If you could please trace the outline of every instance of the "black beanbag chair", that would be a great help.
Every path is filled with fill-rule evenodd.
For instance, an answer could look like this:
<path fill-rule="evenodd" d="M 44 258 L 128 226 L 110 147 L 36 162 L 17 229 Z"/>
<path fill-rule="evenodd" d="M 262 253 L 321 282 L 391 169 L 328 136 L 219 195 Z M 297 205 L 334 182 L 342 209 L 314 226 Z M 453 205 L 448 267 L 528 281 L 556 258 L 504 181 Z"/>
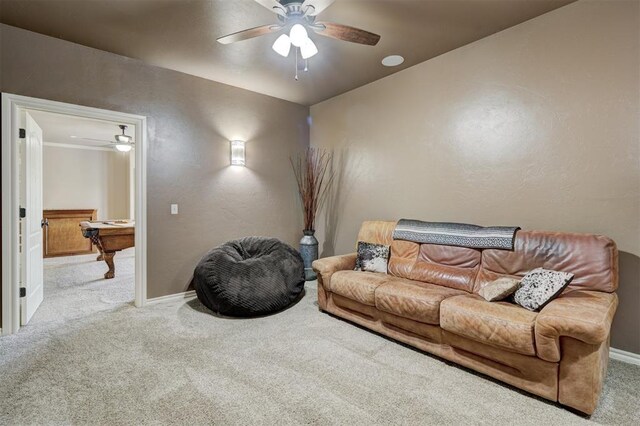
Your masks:
<path fill-rule="evenodd" d="M 301 256 L 295 249 L 275 238 L 248 237 L 228 242 L 212 250 L 204 256 L 194 270 L 194 286 L 199 300 L 212 311 L 228 316 L 248 317 L 268 314 L 285 308 L 297 298 L 304 288 L 304 266 Z"/>

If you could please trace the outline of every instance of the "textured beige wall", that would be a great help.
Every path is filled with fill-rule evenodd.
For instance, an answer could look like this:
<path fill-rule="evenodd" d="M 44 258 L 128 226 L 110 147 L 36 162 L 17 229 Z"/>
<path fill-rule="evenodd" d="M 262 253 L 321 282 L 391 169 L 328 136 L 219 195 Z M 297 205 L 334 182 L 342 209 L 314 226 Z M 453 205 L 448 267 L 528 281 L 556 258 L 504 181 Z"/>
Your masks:
<path fill-rule="evenodd" d="M 311 145 L 334 147 L 341 158 L 337 159 L 339 193 L 327 204 L 330 212 L 318 227 L 323 255 L 353 251 L 358 227 L 364 219 L 397 219 L 402 217 L 436 221 L 455 221 L 489 225 L 519 225 L 523 228 L 605 234 L 615 239 L 621 252 L 620 306 L 612 334 L 612 346 L 640 354 L 640 116 L 639 3 L 635 1 L 580 1 L 312 107 Z"/>
<path fill-rule="evenodd" d="M 309 143 L 308 107 L 172 71 L 147 65 L 138 61 L 8 26 L 2 25 L 0 29 L 0 89 L 5 92 L 148 116 L 148 236 L 148 297 L 156 297 L 183 291 L 187 288 L 195 266 L 203 254 L 211 248 L 233 238 L 249 235 L 270 235 L 296 245 L 301 235 L 302 226 L 293 176 L 289 164 L 289 156 L 305 148 Z M 247 140 L 247 168 L 229 167 L 231 138 Z M 180 215 L 170 215 L 170 203 L 178 203 Z"/>
<path fill-rule="evenodd" d="M 43 209 L 98 209 L 97 220 L 114 219 L 124 219 L 129 218 L 129 154 L 113 151 L 82 149 L 45 145 L 43 152 Z"/>

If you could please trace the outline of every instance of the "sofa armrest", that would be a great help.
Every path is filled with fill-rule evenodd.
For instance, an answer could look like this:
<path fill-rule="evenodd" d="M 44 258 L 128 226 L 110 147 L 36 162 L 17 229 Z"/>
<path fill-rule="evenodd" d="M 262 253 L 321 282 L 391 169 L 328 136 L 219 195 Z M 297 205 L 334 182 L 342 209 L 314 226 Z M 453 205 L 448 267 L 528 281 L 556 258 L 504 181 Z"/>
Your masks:
<path fill-rule="evenodd" d="M 540 358 L 552 362 L 559 362 L 561 358 L 560 343 L 560 337 L 570 337 L 587 344 L 598 345 L 608 340 L 612 321 L 618 304 L 617 294 L 597 291 L 576 290 L 565 294 L 552 301 L 541 310 L 536 319 L 535 328 L 535 338 L 537 353 Z"/>
<path fill-rule="evenodd" d="M 356 258 L 356 253 L 350 253 L 350 254 L 328 257 L 316 260 L 312 264 L 313 269 L 319 276 L 319 283 L 323 285 L 329 291 L 329 283 L 331 275 L 335 272 L 342 270 L 352 270 L 355 268 Z"/>

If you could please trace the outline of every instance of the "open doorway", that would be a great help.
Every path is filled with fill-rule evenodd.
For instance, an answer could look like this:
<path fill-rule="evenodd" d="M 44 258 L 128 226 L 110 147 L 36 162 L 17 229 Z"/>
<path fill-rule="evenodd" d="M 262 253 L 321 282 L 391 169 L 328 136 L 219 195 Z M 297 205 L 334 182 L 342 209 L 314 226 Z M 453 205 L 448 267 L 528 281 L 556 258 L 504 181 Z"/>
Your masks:
<path fill-rule="evenodd" d="M 33 319 L 45 321 L 59 320 L 115 307 L 119 304 L 135 301 L 135 306 L 143 306 L 146 299 L 145 200 L 146 140 L 145 117 L 7 94 L 2 94 L 2 113 L 3 124 L 2 143 L 2 334 L 11 334 Z"/>
<path fill-rule="evenodd" d="M 135 141 L 131 135 L 135 133 L 135 126 L 111 121 L 27 109 L 24 114 L 27 120 L 26 137 L 19 141 L 20 206 L 26 205 L 26 182 L 36 173 L 25 159 L 31 133 L 37 132 L 42 141 L 42 227 L 43 284 L 42 295 L 25 294 L 25 298 L 42 297 L 42 304 L 38 307 L 35 300 L 21 307 L 21 325 L 64 322 L 133 302 L 135 286 L 134 220 L 135 194 Z M 29 272 L 25 262 L 21 260 L 21 282 Z M 28 216 L 20 219 L 20 232 L 27 228 Z M 22 257 L 27 254 L 21 247 Z"/>

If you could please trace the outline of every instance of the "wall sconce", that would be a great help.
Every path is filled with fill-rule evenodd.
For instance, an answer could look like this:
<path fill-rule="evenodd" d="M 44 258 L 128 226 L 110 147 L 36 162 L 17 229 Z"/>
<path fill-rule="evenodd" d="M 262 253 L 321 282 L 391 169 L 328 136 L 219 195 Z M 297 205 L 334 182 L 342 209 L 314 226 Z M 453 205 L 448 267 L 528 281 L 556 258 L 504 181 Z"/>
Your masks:
<path fill-rule="evenodd" d="M 231 165 L 245 166 L 245 141 L 235 140 L 231 142 Z"/>

